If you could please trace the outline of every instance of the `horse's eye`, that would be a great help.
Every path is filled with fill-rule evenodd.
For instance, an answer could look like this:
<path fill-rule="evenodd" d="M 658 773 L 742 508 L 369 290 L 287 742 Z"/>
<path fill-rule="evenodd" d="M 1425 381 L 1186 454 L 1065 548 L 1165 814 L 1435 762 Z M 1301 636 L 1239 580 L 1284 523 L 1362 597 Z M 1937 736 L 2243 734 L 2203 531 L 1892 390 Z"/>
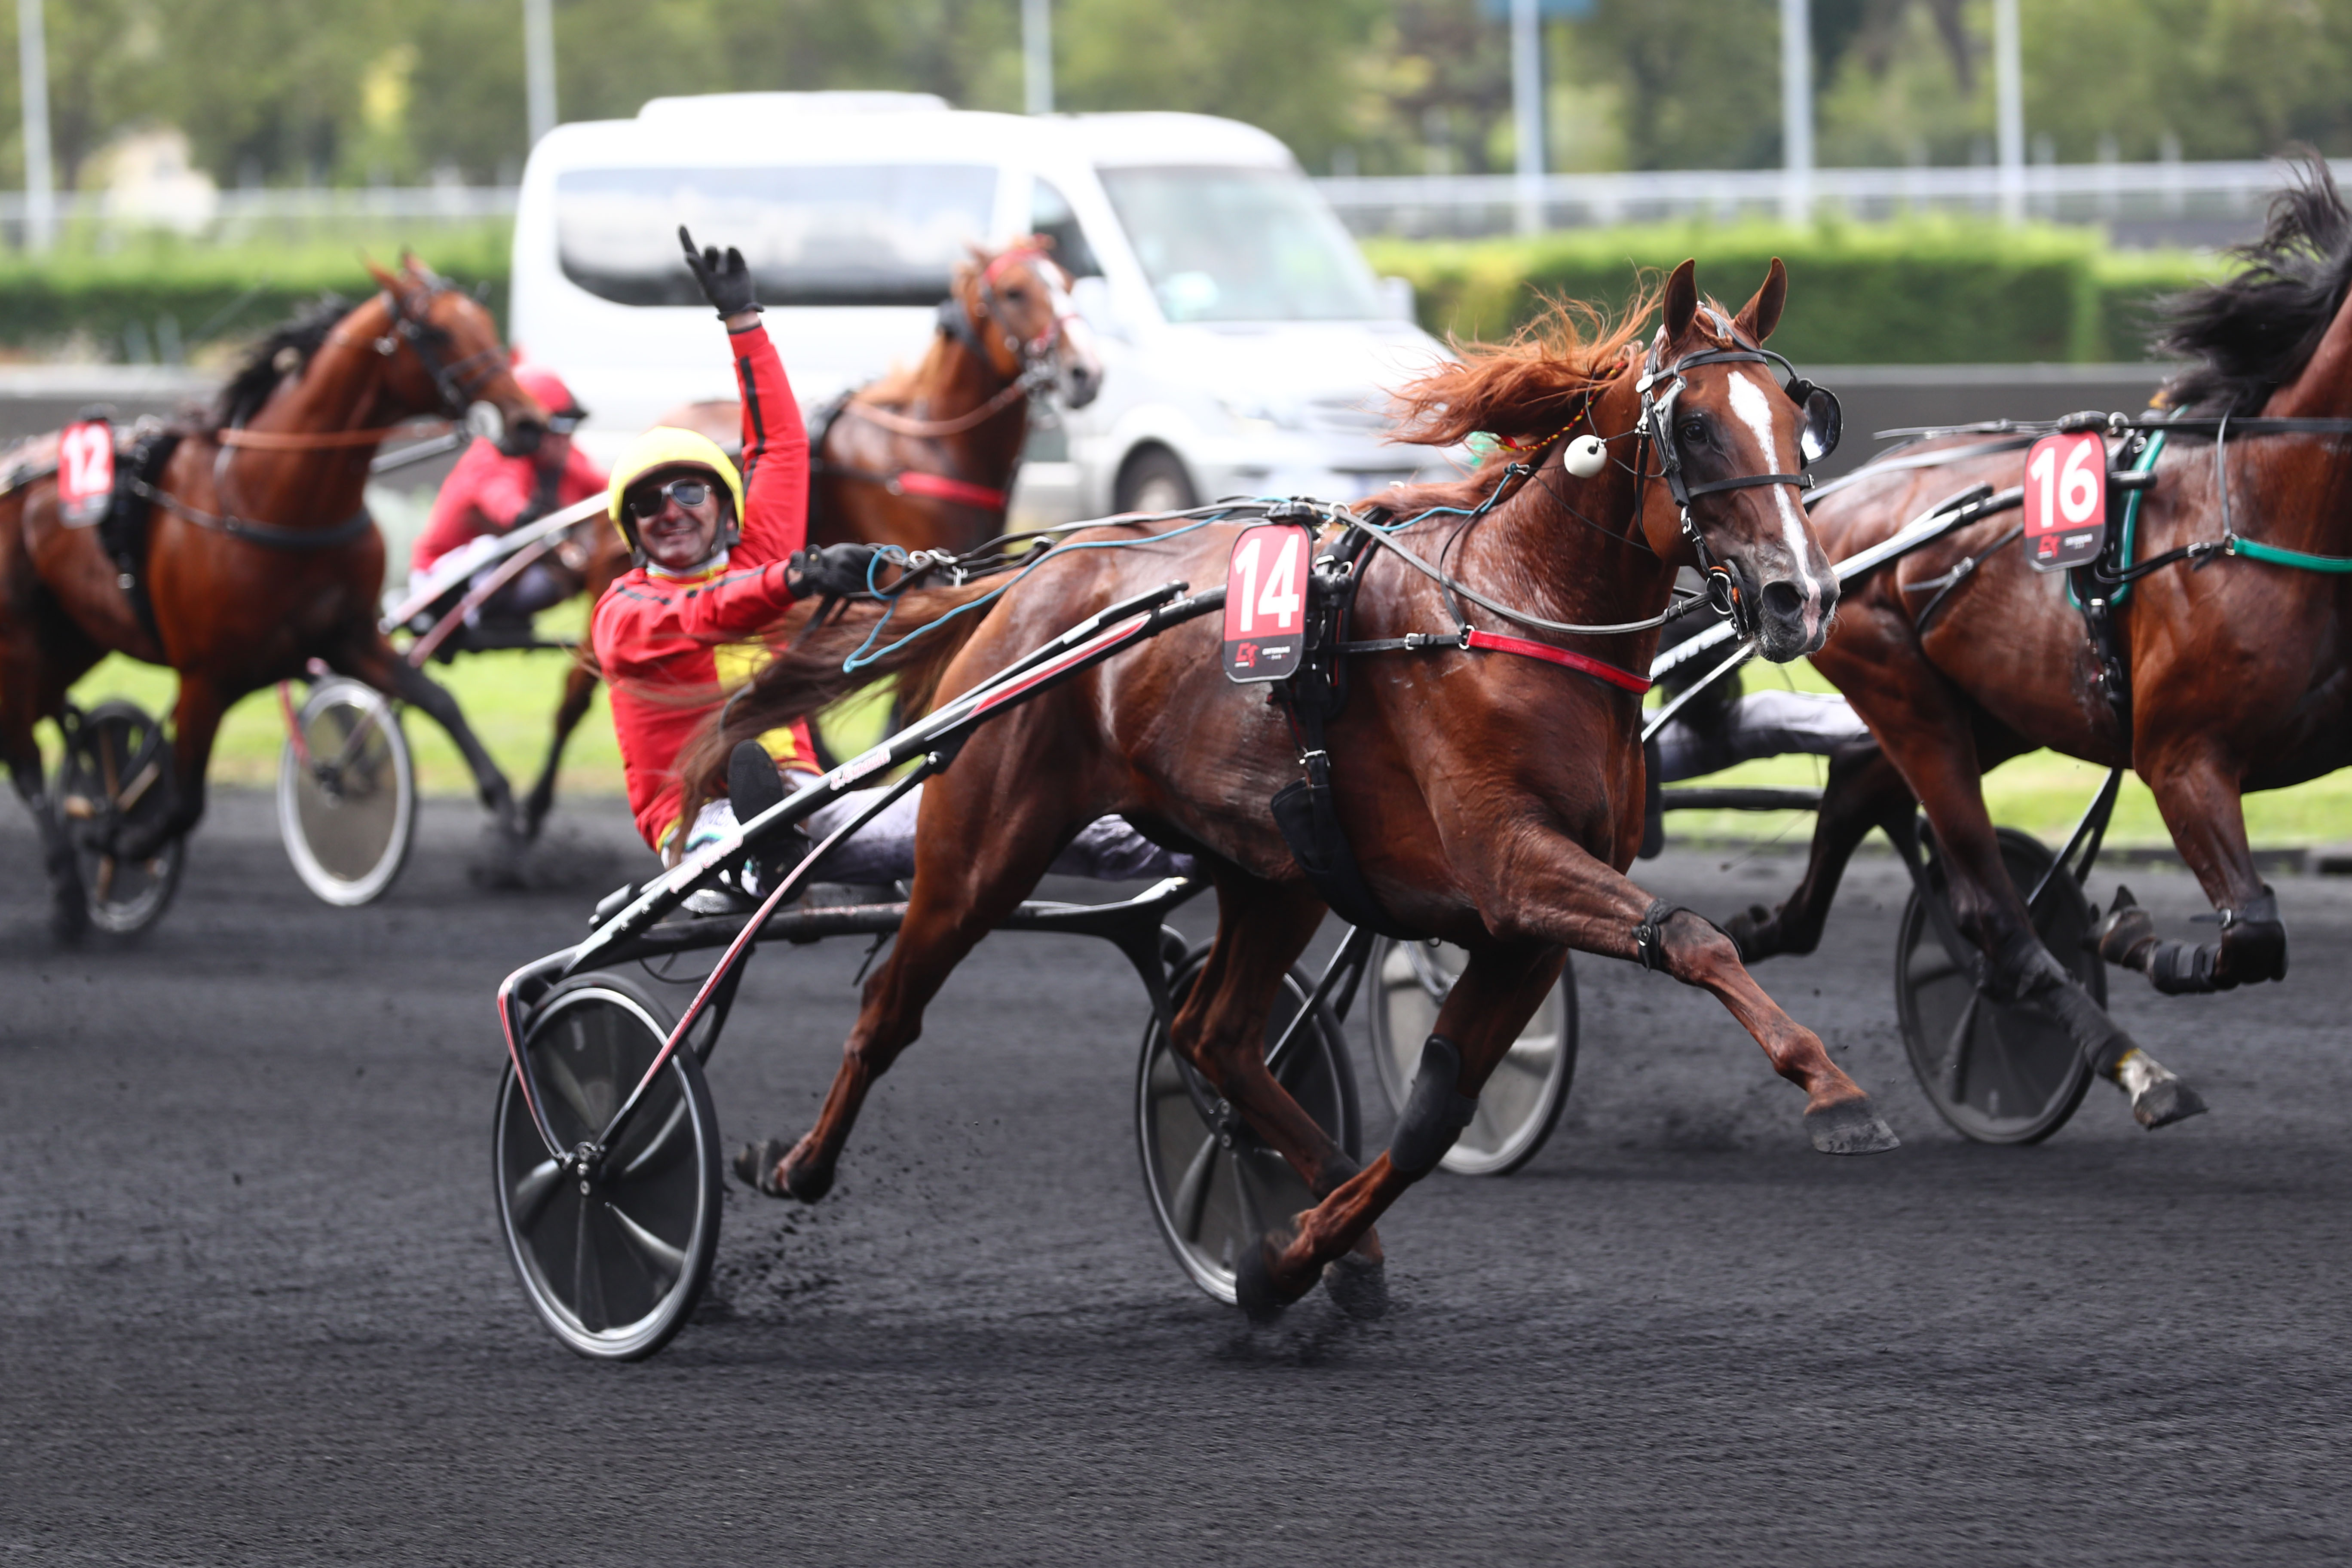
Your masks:
<path fill-rule="evenodd" d="M 1016 302 L 1025 301 L 1026 296 L 1026 290 L 1023 288 L 1017 286 L 1006 289 L 1007 299 Z"/>
<path fill-rule="evenodd" d="M 1679 433 L 1683 439 L 1692 442 L 1703 442 L 1707 438 L 1708 428 L 1705 420 L 1696 417 L 1690 417 L 1682 421 Z"/>

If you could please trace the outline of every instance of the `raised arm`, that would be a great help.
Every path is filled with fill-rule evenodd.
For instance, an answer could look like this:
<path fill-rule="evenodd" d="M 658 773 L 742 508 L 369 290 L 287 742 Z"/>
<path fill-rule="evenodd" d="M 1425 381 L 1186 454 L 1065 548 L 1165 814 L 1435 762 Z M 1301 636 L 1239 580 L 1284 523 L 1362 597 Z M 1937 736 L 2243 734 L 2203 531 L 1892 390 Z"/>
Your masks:
<path fill-rule="evenodd" d="M 810 456 L 804 424 L 780 357 L 755 311 L 730 321 L 729 331 L 742 411 L 742 471 L 746 486 L 745 515 L 736 559 L 749 566 L 783 560 L 806 546 Z"/>

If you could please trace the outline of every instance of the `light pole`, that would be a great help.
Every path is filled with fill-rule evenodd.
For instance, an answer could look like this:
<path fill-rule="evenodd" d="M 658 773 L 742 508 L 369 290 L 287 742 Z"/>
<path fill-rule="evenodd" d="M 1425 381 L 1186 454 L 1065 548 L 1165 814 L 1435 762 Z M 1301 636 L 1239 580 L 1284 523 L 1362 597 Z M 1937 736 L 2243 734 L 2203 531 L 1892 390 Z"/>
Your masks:
<path fill-rule="evenodd" d="M 1781 0 L 1781 66 L 1783 105 L 1784 171 L 1782 217 L 1790 224 L 1805 224 L 1812 215 L 1814 174 L 1812 56 L 1810 36 L 1810 0 Z"/>
<path fill-rule="evenodd" d="M 1036 116 L 1054 112 L 1053 57 L 1051 33 L 1051 0 L 1022 0 L 1022 23 L 1025 112 Z"/>
<path fill-rule="evenodd" d="M 2025 137 L 2021 94 L 2021 56 L 2017 0 L 1994 0 L 1994 14 L 1997 133 L 2000 216 L 2011 224 L 2023 220 L 2025 203 Z"/>
<path fill-rule="evenodd" d="M 1542 226 L 1541 192 L 1544 169 L 1541 43 L 1539 0 L 1511 0 L 1510 15 L 1515 141 L 1517 145 L 1516 175 L 1517 228 L 1522 236 L 1539 232 Z"/>
<path fill-rule="evenodd" d="M 527 99 L 530 141 L 533 146 L 557 124 L 556 72 L 551 15 L 551 0 L 523 0 Z"/>
<path fill-rule="evenodd" d="M 54 242 L 55 207 L 48 109 L 43 0 L 18 0 L 21 90 L 23 99 L 27 248 L 37 252 L 47 252 Z"/>

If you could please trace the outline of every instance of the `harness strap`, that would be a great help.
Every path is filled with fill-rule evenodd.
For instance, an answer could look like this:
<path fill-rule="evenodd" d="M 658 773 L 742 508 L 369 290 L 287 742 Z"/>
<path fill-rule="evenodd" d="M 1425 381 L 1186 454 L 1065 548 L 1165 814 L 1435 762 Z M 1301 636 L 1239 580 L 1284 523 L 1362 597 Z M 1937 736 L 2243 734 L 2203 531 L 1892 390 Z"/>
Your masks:
<path fill-rule="evenodd" d="M 909 470 L 898 475 L 890 485 L 898 492 L 949 501 L 996 511 L 1003 511 L 1009 503 L 1006 491 L 927 472 Z"/>
<path fill-rule="evenodd" d="M 2255 542 L 2233 533 L 2217 546 L 2224 553 L 2251 560 L 2316 573 L 2332 574 L 2352 574 L 2352 558 L 2313 554 Z M 2165 558 L 2160 557 L 2148 563 L 2151 567 Z M 2193 546 L 2186 548 L 2182 553 L 2196 550 Z M 2217 547 L 2209 543 L 2205 548 L 2209 551 Z"/>
<path fill-rule="evenodd" d="M 1635 959 L 1642 968 L 1650 972 L 1663 972 L 1667 968 L 1668 959 L 1664 947 L 1664 929 L 1674 914 L 1684 911 L 1684 907 L 1664 899 L 1654 899 L 1633 931 L 1635 946 Z"/>
<path fill-rule="evenodd" d="M 1407 634 L 1402 637 L 1340 643 L 1336 651 L 1345 654 L 1400 651 L 1421 652 L 1445 650 L 1506 652 L 1554 664 L 1639 696 L 1647 692 L 1654 684 L 1650 679 L 1591 656 L 1536 641 L 1469 627 L 1457 634 Z"/>
<path fill-rule="evenodd" d="M 134 493 L 191 522 L 263 547 L 298 552 L 318 552 L 338 547 L 357 540 L 373 526 L 373 519 L 363 504 L 359 511 L 329 529 L 321 530 L 291 527 L 206 512 L 143 480 L 134 480 L 127 487 Z"/>
<path fill-rule="evenodd" d="M 224 427 L 213 433 L 212 438 L 218 446 L 262 450 L 301 451 L 378 445 L 395 434 L 421 435 L 448 430 L 451 422 L 440 419 L 421 425 L 405 424 L 362 429 L 323 432 L 266 432 L 239 427 Z"/>

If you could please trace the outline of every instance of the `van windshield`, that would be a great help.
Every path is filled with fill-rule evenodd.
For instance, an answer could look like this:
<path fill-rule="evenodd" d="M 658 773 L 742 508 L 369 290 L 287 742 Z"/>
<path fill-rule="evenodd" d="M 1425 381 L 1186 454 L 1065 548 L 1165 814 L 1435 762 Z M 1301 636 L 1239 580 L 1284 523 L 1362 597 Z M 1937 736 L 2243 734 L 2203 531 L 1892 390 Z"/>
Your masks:
<path fill-rule="evenodd" d="M 1303 175 L 1288 170 L 1227 167 L 1100 168 L 1098 174 L 1170 321 L 1250 321 L 1376 319 L 1381 315 L 1372 275 L 1351 238 Z"/>
<path fill-rule="evenodd" d="M 762 302 L 781 306 L 929 305 L 947 297 L 952 267 L 989 230 L 998 174 L 993 167 L 968 163 L 748 168 L 580 170 L 557 176 L 555 207 L 560 265 L 567 279 L 601 298 L 631 305 L 700 305 L 701 295 L 681 261 L 676 230 L 685 223 L 699 242 L 740 247 L 755 275 Z"/>

